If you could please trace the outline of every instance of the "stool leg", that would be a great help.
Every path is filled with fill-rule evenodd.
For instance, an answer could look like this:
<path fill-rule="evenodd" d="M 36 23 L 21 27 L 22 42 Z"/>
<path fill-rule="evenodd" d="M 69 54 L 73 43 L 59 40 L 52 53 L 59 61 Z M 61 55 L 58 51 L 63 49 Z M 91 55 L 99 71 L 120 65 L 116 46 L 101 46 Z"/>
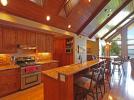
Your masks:
<path fill-rule="evenodd" d="M 96 99 L 98 100 L 98 94 L 97 85 L 96 88 Z"/>
<path fill-rule="evenodd" d="M 122 63 L 122 67 L 123 73 L 125 76 L 125 71 Z"/>
<path fill-rule="evenodd" d="M 115 69 L 115 65 L 113 65 L 112 74 L 113 76 Z"/>
<path fill-rule="evenodd" d="M 103 97 L 101 86 L 99 86 L 100 92 L 101 93 L 101 97 Z"/>
<path fill-rule="evenodd" d="M 104 87 L 103 85 L 104 89 L 104 95 L 106 91 L 105 86 L 105 81 L 104 83 Z"/>
<path fill-rule="evenodd" d="M 118 75 L 121 74 L 120 65 L 118 65 Z"/>

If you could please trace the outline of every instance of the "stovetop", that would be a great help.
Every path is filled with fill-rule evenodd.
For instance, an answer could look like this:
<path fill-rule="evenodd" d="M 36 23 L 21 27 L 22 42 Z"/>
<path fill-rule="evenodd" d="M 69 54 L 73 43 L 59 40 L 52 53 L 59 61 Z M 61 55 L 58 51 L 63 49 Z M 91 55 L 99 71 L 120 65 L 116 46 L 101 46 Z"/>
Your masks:
<path fill-rule="evenodd" d="M 19 57 L 15 59 L 15 63 L 21 67 L 31 66 L 32 65 L 36 65 L 35 61 L 35 57 L 31 56 L 29 57 Z"/>

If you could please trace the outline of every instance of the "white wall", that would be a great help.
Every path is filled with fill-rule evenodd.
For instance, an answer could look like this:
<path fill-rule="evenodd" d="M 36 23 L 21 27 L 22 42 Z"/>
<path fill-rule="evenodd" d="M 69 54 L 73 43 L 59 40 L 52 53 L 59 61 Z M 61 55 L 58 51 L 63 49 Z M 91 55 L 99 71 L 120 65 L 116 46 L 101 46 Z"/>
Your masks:
<path fill-rule="evenodd" d="M 79 56 L 80 54 L 82 58 L 82 62 L 88 61 L 87 60 L 87 43 L 88 37 L 83 36 L 79 35 L 78 37 L 77 34 L 74 38 L 75 47 L 74 48 L 75 52 L 74 50 L 75 54 L 75 59 L 74 57 L 75 61 L 74 59 L 75 63 L 79 63 Z M 80 48 L 79 50 L 79 54 L 78 51 L 78 44 Z"/>

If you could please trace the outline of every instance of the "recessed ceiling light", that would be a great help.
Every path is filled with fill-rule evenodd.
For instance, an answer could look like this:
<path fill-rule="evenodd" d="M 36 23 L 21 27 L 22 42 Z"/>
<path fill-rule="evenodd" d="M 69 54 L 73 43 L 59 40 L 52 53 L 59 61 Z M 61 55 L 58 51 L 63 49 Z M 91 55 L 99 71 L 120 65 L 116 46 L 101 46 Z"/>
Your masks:
<path fill-rule="evenodd" d="M 50 16 L 46 16 L 46 20 L 49 21 L 50 21 L 51 17 Z"/>
<path fill-rule="evenodd" d="M 71 28 L 71 25 L 68 25 L 68 28 Z"/>
<path fill-rule="evenodd" d="M 91 0 L 88 0 L 88 2 L 91 2 Z"/>
<path fill-rule="evenodd" d="M 7 6 L 8 4 L 8 0 L 0 0 L 0 1 L 3 6 Z"/>

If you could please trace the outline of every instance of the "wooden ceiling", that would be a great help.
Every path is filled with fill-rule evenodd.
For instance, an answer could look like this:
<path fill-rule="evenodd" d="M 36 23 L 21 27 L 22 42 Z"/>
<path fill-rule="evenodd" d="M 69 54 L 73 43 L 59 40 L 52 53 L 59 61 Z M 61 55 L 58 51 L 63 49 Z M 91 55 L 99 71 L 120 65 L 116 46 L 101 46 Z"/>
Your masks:
<path fill-rule="evenodd" d="M 74 33 L 83 35 L 88 36 L 91 38 L 96 35 L 97 36 L 101 38 L 107 35 L 115 28 L 117 28 L 114 26 L 110 26 L 106 24 L 113 18 L 123 9 L 133 1 L 134 0 L 91 0 L 89 3 L 89 0 L 43 0 L 44 1 L 42 2 L 41 2 L 42 0 L 35 0 L 35 2 L 37 2 L 37 4 L 30 1 L 34 1 L 34 0 L 8 0 L 9 2 L 8 6 L 4 7 L 1 4 L 0 7 L 0 11 L 15 15 L 20 17 L 35 21 L 41 23 L 56 27 L 62 29 L 67 30 Z M 46 17 L 47 15 L 51 16 L 51 20 L 50 21 L 46 21 Z M 68 10 L 67 14 L 63 15 L 62 16 L 63 12 L 61 11 L 65 10 L 65 8 Z M 72 27 L 70 28 L 68 28 L 69 23 Z M 69 5 L 67 5 L 67 2 L 69 2 Z M 133 12 L 134 9 L 131 6 Z M 76 4 L 71 4 L 72 2 Z M 134 5 L 134 3 L 129 6 Z M 43 4 L 40 5 L 40 2 Z M 66 8 L 66 4 L 68 7 Z"/>
<path fill-rule="evenodd" d="M 76 33 L 82 29 L 85 24 L 86 23 L 92 20 L 103 8 L 110 0 L 91 0 L 91 2 L 90 2 L 87 0 L 79 0 L 78 4 L 75 6 L 73 8 L 67 17 L 63 17 L 59 16 L 59 14 L 61 10 L 64 6 L 66 2 L 66 0 L 44 0 L 44 2 L 43 6 L 40 6 L 34 3 L 29 0 L 9 0 L 9 2 L 8 6 L 4 7 L 1 4 L 0 7 L 0 11 L 4 11 L 4 12 L 8 13 L 25 18 L 49 25 L 62 29 L 70 31 Z M 49 15 L 51 16 L 51 19 L 48 23 L 45 18 L 48 14 Z M 72 27 L 69 29 L 66 27 L 70 24 Z"/>

